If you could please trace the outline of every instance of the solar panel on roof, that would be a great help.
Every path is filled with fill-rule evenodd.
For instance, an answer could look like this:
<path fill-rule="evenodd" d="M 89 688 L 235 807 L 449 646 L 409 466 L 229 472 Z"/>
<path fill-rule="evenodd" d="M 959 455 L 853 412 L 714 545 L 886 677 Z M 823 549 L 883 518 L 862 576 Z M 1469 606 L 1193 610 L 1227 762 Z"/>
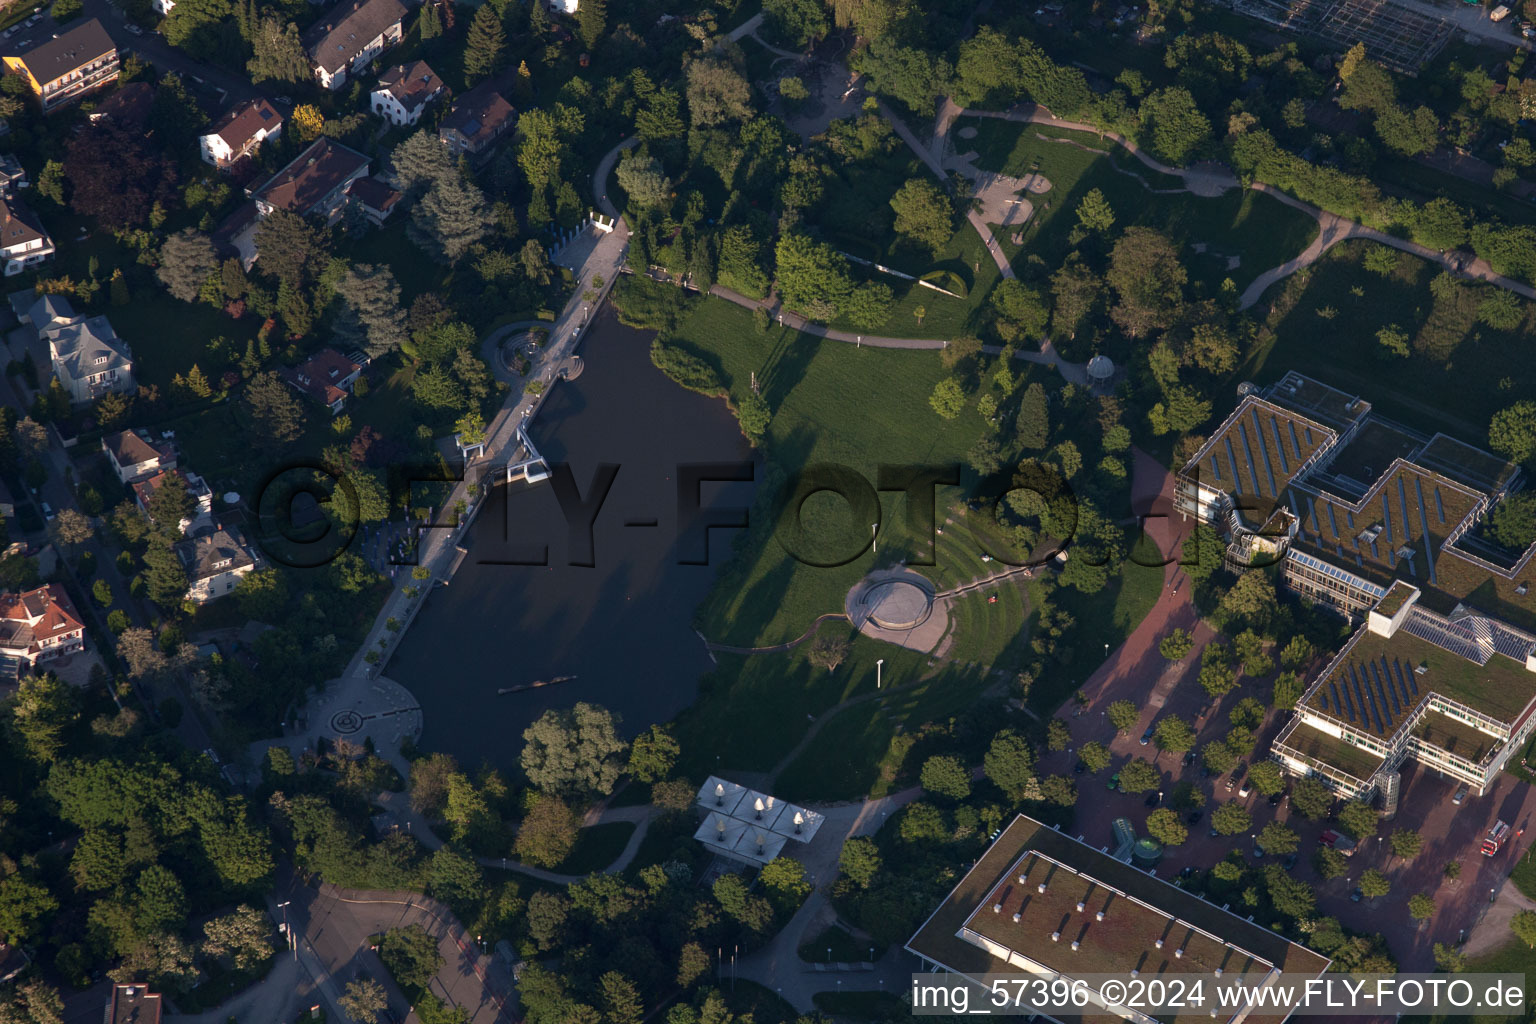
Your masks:
<path fill-rule="evenodd" d="M 1438 486 L 1433 488 L 1438 520 L 1442 525 L 1446 522 L 1444 506 Z"/>
<path fill-rule="evenodd" d="M 1222 479 L 1219 465 L 1218 456 L 1213 452 L 1210 457 L 1211 466 L 1215 481 L 1219 483 Z"/>
<path fill-rule="evenodd" d="M 1363 723 L 1369 726 L 1372 717 L 1375 713 L 1374 701 L 1367 699 L 1367 691 L 1363 688 L 1352 664 L 1348 668 L 1351 684 L 1353 688 L 1355 697 L 1359 703 Z M 1379 716 L 1376 716 L 1376 725 L 1379 732 L 1380 726 Z"/>
<path fill-rule="evenodd" d="M 1411 707 L 1414 702 L 1410 694 L 1408 686 L 1405 680 L 1401 662 L 1394 658 L 1391 662 L 1397 685 L 1402 695 L 1405 707 Z"/>
<path fill-rule="evenodd" d="M 1376 679 L 1378 686 L 1384 689 L 1395 713 L 1401 715 L 1402 709 L 1395 690 L 1391 684 L 1389 673 L 1384 680 L 1377 663 L 1373 660 L 1370 664 L 1372 675 Z M 1381 664 L 1385 664 L 1384 657 Z"/>
<path fill-rule="evenodd" d="M 1395 532 L 1388 499 L 1384 490 L 1381 499 L 1385 528 L 1389 542 L 1396 539 Z"/>
<path fill-rule="evenodd" d="M 1344 709 L 1340 701 L 1340 697 L 1338 688 L 1336 682 L 1330 680 L 1330 686 L 1333 696 L 1335 714 Z M 1349 720 L 1353 721 L 1354 716 L 1352 710 L 1348 713 Z"/>
<path fill-rule="evenodd" d="M 1319 526 L 1315 508 L 1315 502 L 1311 495 L 1307 495 L 1307 501 L 1308 509 L 1312 532 L 1315 534 L 1320 534 Z"/>
<path fill-rule="evenodd" d="M 1270 494 L 1278 494 L 1278 489 L 1275 483 L 1272 468 L 1270 464 L 1268 449 L 1264 442 L 1262 427 L 1258 414 L 1257 407 L 1252 407 L 1250 411 L 1255 428 L 1255 441 L 1257 445 L 1260 457 L 1263 463 L 1270 488 Z"/>
<path fill-rule="evenodd" d="M 1373 538 L 1369 543 L 1369 544 L 1373 558 L 1378 559 L 1378 561 L 1380 557 L 1376 542 Z"/>
<path fill-rule="evenodd" d="M 1242 494 L 1242 487 L 1241 474 L 1238 469 L 1238 463 L 1231 442 L 1230 435 L 1223 437 L 1224 444 L 1232 472 L 1234 493 Z"/>
<path fill-rule="evenodd" d="M 1321 710 L 1327 711 L 1329 708 L 1328 698 L 1326 694 L 1319 690 L 1318 697 L 1319 705 Z"/>
<path fill-rule="evenodd" d="M 1283 474 L 1289 475 L 1288 463 L 1284 451 L 1284 443 L 1280 431 L 1279 422 L 1276 417 L 1271 416 L 1270 421 L 1272 432 L 1276 442 L 1276 452 Z"/>
<path fill-rule="evenodd" d="M 1287 425 L 1289 433 L 1296 459 L 1300 462 L 1303 460 L 1301 448 L 1297 438 L 1294 421 L 1288 420 Z"/>

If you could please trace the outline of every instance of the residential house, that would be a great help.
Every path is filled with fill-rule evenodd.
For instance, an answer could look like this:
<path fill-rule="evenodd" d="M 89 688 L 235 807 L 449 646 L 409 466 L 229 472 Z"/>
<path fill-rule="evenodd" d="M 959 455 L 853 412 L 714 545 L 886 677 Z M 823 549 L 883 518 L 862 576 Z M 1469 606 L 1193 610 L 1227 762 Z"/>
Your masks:
<path fill-rule="evenodd" d="M 345 86 L 349 74 L 356 75 L 384 51 L 401 41 L 406 8 L 397 0 L 354 0 L 350 5 L 340 4 L 304 33 L 303 42 L 317 80 L 322 87 L 335 91 Z"/>
<path fill-rule="evenodd" d="M 119 67 L 117 48 L 99 20 L 92 18 L 20 54 L 2 57 L 10 72 L 23 76 L 46 114 L 115 82 Z"/>
<path fill-rule="evenodd" d="M 189 582 L 187 598 L 195 603 L 200 604 L 225 596 L 234 590 L 241 578 L 257 568 L 257 558 L 238 527 L 219 524 L 212 529 L 176 543 L 174 549 L 186 571 Z"/>
<path fill-rule="evenodd" d="M 568 15 L 575 15 L 579 8 L 579 0 L 547 0 L 547 6 L 551 11 Z"/>
<path fill-rule="evenodd" d="M 141 983 L 115 984 L 104 1018 L 104 1024 L 162 1024 L 162 997 L 158 994 L 150 992 L 147 986 Z M 171 0 L 164 0 L 169 7 Z"/>
<path fill-rule="evenodd" d="M 0 249 L 5 261 L 4 276 L 15 276 L 45 261 L 55 254 L 54 243 L 34 213 L 13 194 L 0 195 Z"/>
<path fill-rule="evenodd" d="M 516 126 L 516 110 L 491 83 L 483 83 L 469 90 L 456 100 L 439 128 L 439 138 L 454 153 L 476 155 L 482 153 L 499 138 Z"/>
<path fill-rule="evenodd" d="M 219 119 L 199 140 L 201 156 L 204 161 L 221 169 L 226 168 L 242 158 L 255 153 L 266 139 L 276 134 L 283 126 L 283 117 L 267 100 L 258 98 L 236 106 Z"/>
<path fill-rule="evenodd" d="M 39 296 L 34 289 L 26 289 L 9 295 L 9 301 L 15 314 L 21 323 L 31 326 L 40 333 L 73 320 L 76 315 L 67 297 L 52 293 Z"/>
<path fill-rule="evenodd" d="M 29 188 L 30 184 L 25 170 L 18 159 L 13 154 L 0 154 L 0 192 L 13 192 L 19 189 Z"/>
<path fill-rule="evenodd" d="M 101 443 L 116 476 L 122 484 L 128 485 L 164 471 L 176 468 L 177 459 L 174 447 L 166 442 L 156 442 L 147 431 L 139 429 L 121 431 L 103 436 Z"/>
<path fill-rule="evenodd" d="M 365 177 L 354 180 L 349 187 L 347 196 L 359 204 L 369 220 L 376 224 L 382 225 L 390 216 L 403 198 L 402 194 L 384 182 L 374 177 Z"/>
<path fill-rule="evenodd" d="M 279 209 L 304 216 L 315 216 L 332 222 L 340 215 L 350 182 L 367 174 L 369 158 L 327 137 L 322 137 L 314 142 L 264 184 L 251 193 L 260 213 L 264 217 Z"/>
<path fill-rule="evenodd" d="M 322 350 L 301 365 L 283 370 L 283 377 L 299 391 L 328 408 L 334 415 L 340 413 L 359 375 L 368 362 L 367 357 L 358 351 L 345 356 L 335 349 L 327 348 Z"/>
<path fill-rule="evenodd" d="M 146 515 L 150 515 L 150 507 L 155 493 L 173 477 L 179 479 L 195 503 L 190 517 L 181 519 L 177 526 L 183 535 L 211 522 L 212 508 L 212 491 L 204 479 L 191 471 L 173 468 L 162 470 L 131 485 L 136 506 Z"/>
<path fill-rule="evenodd" d="M 117 336 L 106 316 L 81 317 L 77 316 L 63 323 L 55 322 L 39 332 L 48 340 L 53 371 L 74 404 L 86 404 L 109 392 L 131 393 L 137 386 L 133 374 L 132 353 L 127 343 Z"/>
<path fill-rule="evenodd" d="M 381 75 L 371 94 L 371 110 L 395 125 L 415 125 L 428 105 L 445 93 L 446 87 L 438 75 L 422 60 L 390 68 Z"/>
<path fill-rule="evenodd" d="M 167 16 L 176 5 L 176 0 L 152 0 L 153 9 L 162 16 Z"/>
<path fill-rule="evenodd" d="M 62 585 L 51 583 L 26 592 L 0 594 L 0 664 L 17 674 L 23 664 L 30 666 L 84 649 L 83 623 Z"/>
<path fill-rule="evenodd" d="M 106 96 L 99 102 L 88 116 L 93 124 L 109 121 L 129 130 L 141 128 L 148 122 L 154 98 L 154 88 L 146 82 L 132 82 Z"/>

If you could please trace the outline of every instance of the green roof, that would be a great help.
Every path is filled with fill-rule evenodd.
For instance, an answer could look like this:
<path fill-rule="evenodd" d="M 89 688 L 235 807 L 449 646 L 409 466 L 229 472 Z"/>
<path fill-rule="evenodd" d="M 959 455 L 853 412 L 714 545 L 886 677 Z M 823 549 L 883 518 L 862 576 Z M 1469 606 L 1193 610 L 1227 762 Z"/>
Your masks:
<path fill-rule="evenodd" d="M 1414 735 L 1422 741 L 1430 743 L 1475 765 L 1480 764 L 1487 754 L 1502 743 L 1499 738 L 1478 729 L 1467 723 L 1431 709 L 1415 728 Z"/>
<path fill-rule="evenodd" d="M 1305 722 L 1298 722 L 1290 732 L 1280 738 L 1279 743 L 1299 753 L 1331 766 L 1339 771 L 1362 781 L 1368 781 L 1383 763 L 1384 758 L 1323 731 Z"/>

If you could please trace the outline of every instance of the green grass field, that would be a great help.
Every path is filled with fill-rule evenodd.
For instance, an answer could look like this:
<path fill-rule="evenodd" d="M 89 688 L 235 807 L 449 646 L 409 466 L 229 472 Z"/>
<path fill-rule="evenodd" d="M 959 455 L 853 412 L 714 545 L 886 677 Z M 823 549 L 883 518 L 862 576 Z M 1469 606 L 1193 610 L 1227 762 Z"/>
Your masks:
<path fill-rule="evenodd" d="M 1497 331 L 1475 321 L 1477 298 L 1493 287 L 1466 285 L 1451 298 L 1440 300 L 1429 289 L 1440 270 L 1426 261 L 1401 253 L 1395 272 L 1386 277 L 1366 270 L 1361 262 L 1375 242 L 1347 242 L 1335 247 L 1304 275 L 1298 275 L 1268 293 L 1277 306 L 1269 321 L 1269 344 L 1257 349 L 1235 378 L 1269 382 L 1292 368 L 1367 398 L 1378 411 L 1428 432 L 1442 430 L 1470 443 L 1482 444 L 1493 413 L 1536 391 L 1536 361 L 1510 357 L 1515 352 L 1529 348 L 1536 333 L 1531 304 L 1525 303 L 1526 319 L 1516 331 Z M 1383 358 L 1375 334 L 1392 323 L 1407 332 L 1413 353 L 1409 358 Z"/>
<path fill-rule="evenodd" d="M 952 132 L 974 126 L 978 136 L 955 144 L 976 150 L 980 168 L 1020 177 L 1039 172 L 1053 183 L 1049 192 L 1031 198 L 1037 208 L 1025 237 L 1025 249 L 1043 258 L 1047 266 L 1057 266 L 1072 248 L 1068 237 L 1077 222 L 1074 212 L 1083 195 L 1097 187 L 1108 200 L 1116 215 L 1115 234 L 1132 224 L 1158 229 L 1186 248 L 1201 242 L 1209 248 L 1202 255 L 1187 248 L 1183 255 L 1193 281 L 1203 284 L 1211 295 L 1227 276 L 1241 289 L 1264 270 L 1292 258 L 1308 246 L 1318 230 L 1312 218 L 1262 194 L 1234 190 L 1213 199 L 1188 194 L 1157 195 L 1148 190 L 1181 187 L 1180 180 L 1151 170 L 1113 144 L 1088 133 L 1065 131 L 986 118 L 960 118 Z M 1236 268 L 1228 266 L 1232 256 L 1240 261 Z M 1008 243 L 1004 252 L 1018 251 Z"/>
<path fill-rule="evenodd" d="M 570 853 L 557 869 L 561 873 L 579 875 L 605 870 L 618 858 L 636 828 L 633 822 L 620 821 L 580 828 L 576 843 Z"/>
<path fill-rule="evenodd" d="M 959 462 L 984 427 L 973 408 L 949 422 L 930 411 L 927 400 L 935 384 L 948 375 L 935 352 L 860 348 L 776 328 L 759 335 L 748 312 L 721 300 L 705 299 L 679 329 L 675 338 L 714 363 L 734 397 L 745 394 L 754 371 L 774 416 L 765 448 L 770 463 L 785 473 L 799 473 L 802 467 L 825 462 L 854 469 L 873 488 L 879 464 L 902 466 Z M 818 614 L 841 611 L 848 589 L 871 569 L 894 562 L 893 553 L 914 549 L 918 538 L 906 537 L 904 499 L 899 492 L 880 493 L 880 553 L 868 550 L 870 520 L 855 522 L 847 504 L 827 494 L 813 496 L 802 509 L 803 543 L 788 542 L 810 560 L 847 563 L 820 568 L 791 558 L 773 523 L 760 514 L 701 611 L 699 626 L 709 640 L 743 646 L 765 646 L 798 637 Z M 939 488 L 938 508 L 948 507 L 956 495 Z"/>

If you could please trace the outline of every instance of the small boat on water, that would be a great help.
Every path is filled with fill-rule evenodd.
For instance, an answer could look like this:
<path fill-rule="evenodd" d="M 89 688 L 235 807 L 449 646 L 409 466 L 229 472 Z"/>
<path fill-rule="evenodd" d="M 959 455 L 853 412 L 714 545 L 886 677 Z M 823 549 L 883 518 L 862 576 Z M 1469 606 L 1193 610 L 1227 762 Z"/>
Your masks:
<path fill-rule="evenodd" d="M 546 686 L 553 685 L 576 679 L 575 675 L 555 677 L 549 680 L 534 681 L 530 683 L 507 687 L 498 688 L 497 695 L 505 695 L 522 692 Z"/>

